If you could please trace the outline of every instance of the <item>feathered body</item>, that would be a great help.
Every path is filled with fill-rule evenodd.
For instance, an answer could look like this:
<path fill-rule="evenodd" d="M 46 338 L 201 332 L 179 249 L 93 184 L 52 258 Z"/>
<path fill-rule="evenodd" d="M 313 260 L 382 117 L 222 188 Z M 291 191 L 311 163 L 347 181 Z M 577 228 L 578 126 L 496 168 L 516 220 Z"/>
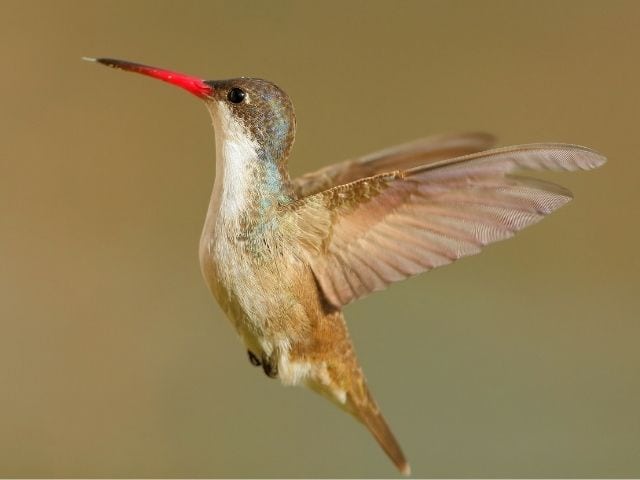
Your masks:
<path fill-rule="evenodd" d="M 573 170 L 594 168 L 605 162 L 604 157 L 584 147 L 562 144 L 535 144 L 489 150 L 494 138 L 476 133 L 435 136 L 336 164 L 291 181 L 286 166 L 295 135 L 295 118 L 290 98 L 275 85 L 262 79 L 240 78 L 222 81 L 205 81 L 173 72 L 117 60 L 99 59 L 101 63 L 154 77 L 181 86 L 204 100 L 211 114 L 216 138 L 216 178 L 200 243 L 200 260 L 205 281 L 246 345 L 251 362 L 287 385 L 306 384 L 363 422 L 403 474 L 411 470 L 369 390 L 350 341 L 342 311 L 344 305 L 395 282 L 476 253 L 489 243 L 508 238 L 571 200 L 570 191 L 551 183 L 512 174 L 519 170 Z"/>
<path fill-rule="evenodd" d="M 200 245 L 200 258 L 203 274 L 213 294 L 231 321 L 247 348 L 266 368 L 270 375 L 276 376 L 286 385 L 305 384 L 354 415 L 383 439 L 404 470 L 408 468 L 400 450 L 369 392 L 354 353 L 342 312 L 326 302 L 318 288 L 312 269 L 305 260 L 310 243 L 320 246 L 312 233 L 302 231 L 291 217 L 297 198 L 285 168 L 280 166 L 293 141 L 294 118 L 292 109 L 287 117 L 291 122 L 283 131 L 284 137 L 270 134 L 271 147 L 266 149 L 252 139 L 253 135 L 247 126 L 237 119 L 225 104 L 215 104 L 211 109 L 216 139 L 216 178 Z M 256 125 L 265 126 L 265 120 Z"/>

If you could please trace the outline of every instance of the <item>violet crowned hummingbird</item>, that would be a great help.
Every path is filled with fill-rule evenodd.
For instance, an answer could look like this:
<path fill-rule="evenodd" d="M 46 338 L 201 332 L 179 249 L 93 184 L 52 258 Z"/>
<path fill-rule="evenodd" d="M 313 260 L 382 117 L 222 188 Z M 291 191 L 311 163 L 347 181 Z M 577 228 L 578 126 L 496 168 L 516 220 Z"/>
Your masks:
<path fill-rule="evenodd" d="M 292 180 L 286 164 L 294 140 L 296 124 L 292 102 L 285 92 L 269 81 L 250 77 L 207 81 L 187 75 L 120 60 L 103 58 L 87 60 L 159 79 L 182 88 L 203 100 L 212 118 L 216 145 L 216 170 L 214 186 L 200 241 L 199 254 L 202 272 L 207 285 L 237 331 L 254 366 L 261 366 L 267 376 L 279 379 L 285 385 L 307 385 L 362 422 L 401 472 L 409 475 L 410 466 L 369 390 L 349 336 L 342 311 L 345 305 L 396 282 L 478 252 L 488 244 L 511 237 L 516 232 L 534 223 L 571 200 L 571 192 L 555 184 L 512 173 L 521 170 L 588 170 L 602 165 L 607 159 L 589 148 L 566 144 L 533 144 L 491 149 L 494 139 L 487 134 L 471 133 L 434 136 L 333 165 Z"/>

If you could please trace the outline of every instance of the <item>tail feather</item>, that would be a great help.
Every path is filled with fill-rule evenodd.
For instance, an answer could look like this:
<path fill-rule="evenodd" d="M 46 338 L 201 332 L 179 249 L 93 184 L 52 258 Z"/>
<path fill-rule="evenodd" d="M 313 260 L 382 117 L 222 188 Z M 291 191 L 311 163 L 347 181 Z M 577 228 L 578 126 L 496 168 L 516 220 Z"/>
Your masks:
<path fill-rule="evenodd" d="M 390 459 L 401 473 L 407 476 L 411 474 L 411 468 L 399 444 L 381 413 L 375 401 L 367 387 L 363 376 L 359 369 L 355 369 L 351 379 L 356 381 L 350 383 L 349 387 L 342 389 L 336 385 L 328 384 L 324 381 L 307 380 L 306 385 L 329 400 L 340 408 L 349 413 L 358 420 L 367 428 Z"/>
<path fill-rule="evenodd" d="M 365 425 L 385 452 L 402 474 L 409 475 L 411 470 L 401 448 L 383 417 L 368 387 L 362 370 L 359 365 L 348 335 L 342 312 L 338 310 L 331 313 L 321 319 L 314 334 L 313 350 L 307 346 L 303 356 L 296 352 L 291 357 L 292 363 L 301 362 L 307 366 L 308 375 L 304 381 L 306 385 L 329 400 Z M 281 376 L 286 372 L 281 368 Z"/>
<path fill-rule="evenodd" d="M 411 468 L 399 444 L 375 403 L 366 402 L 364 405 L 354 405 L 354 412 L 360 421 L 365 425 L 388 456 L 402 474 L 407 476 L 411 474 Z"/>

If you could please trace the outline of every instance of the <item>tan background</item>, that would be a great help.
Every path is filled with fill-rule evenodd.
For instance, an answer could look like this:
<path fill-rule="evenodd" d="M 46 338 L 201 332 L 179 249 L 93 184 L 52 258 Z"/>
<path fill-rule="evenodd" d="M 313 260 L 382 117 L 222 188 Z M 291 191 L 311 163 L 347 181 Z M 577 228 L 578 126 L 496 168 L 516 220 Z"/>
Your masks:
<path fill-rule="evenodd" d="M 543 223 L 477 256 L 396 286 L 346 309 L 365 372 L 418 476 L 640 476 L 640 320 L 638 240 L 638 178 L 640 174 L 640 2 L 76 2 L 3 2 L 0 18 L 0 263 L 0 475 L 14 476 L 390 476 L 396 472 L 363 428 L 329 403 L 301 389 L 285 389 L 250 367 L 244 352 L 200 278 L 196 246 L 213 178 L 213 139 L 206 111 L 192 96 L 157 82 L 79 61 L 82 55 L 120 57 L 218 79 L 241 75 L 270 78 L 290 93 L 298 110 L 299 134 L 290 166 L 294 174 L 429 133 L 480 129 L 498 134 L 501 144 L 557 140 L 588 145 L 605 153 L 611 161 L 597 172 L 545 176 L 573 189 L 576 200 Z"/>

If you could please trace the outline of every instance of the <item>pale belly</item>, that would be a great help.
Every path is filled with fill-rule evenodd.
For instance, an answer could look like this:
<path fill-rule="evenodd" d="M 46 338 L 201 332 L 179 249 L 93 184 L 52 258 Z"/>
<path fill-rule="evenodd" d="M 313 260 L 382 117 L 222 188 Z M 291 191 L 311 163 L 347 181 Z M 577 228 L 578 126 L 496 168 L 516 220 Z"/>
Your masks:
<path fill-rule="evenodd" d="M 312 278 L 308 278 L 305 267 L 294 258 L 251 258 L 234 245 L 225 245 L 219 240 L 201 250 L 200 260 L 203 274 L 212 293 L 226 314 L 247 349 L 260 359 L 268 359 L 278 365 L 278 376 L 284 384 L 293 385 L 305 382 L 309 376 L 316 376 L 315 367 L 303 361 L 292 361 L 290 353 L 294 345 L 307 342 L 315 312 L 313 308 L 309 308 L 309 296 L 317 295 Z"/>

